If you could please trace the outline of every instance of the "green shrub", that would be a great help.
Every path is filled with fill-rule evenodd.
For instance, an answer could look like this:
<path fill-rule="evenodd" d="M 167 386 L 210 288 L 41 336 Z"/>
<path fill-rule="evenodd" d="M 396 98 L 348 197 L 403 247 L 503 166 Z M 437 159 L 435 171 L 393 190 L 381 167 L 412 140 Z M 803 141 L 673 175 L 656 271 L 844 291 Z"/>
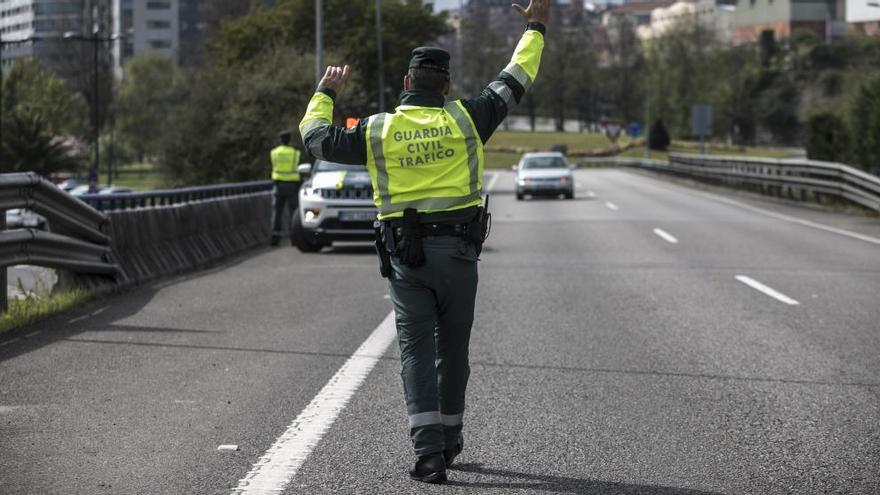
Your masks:
<path fill-rule="evenodd" d="M 876 173 L 880 172 L 880 75 L 877 75 L 859 86 L 849 105 L 849 126 L 852 139 L 851 152 L 851 160 L 852 164 Z"/>
<path fill-rule="evenodd" d="M 657 119 L 651 127 L 649 135 L 649 149 L 657 151 L 666 151 L 671 143 L 671 139 L 667 130 L 663 123 L 662 119 Z"/>
<path fill-rule="evenodd" d="M 849 147 L 849 138 L 845 122 L 833 112 L 820 112 L 810 116 L 808 120 L 808 132 L 806 148 L 808 158 L 815 160 L 842 162 L 846 160 Z"/>

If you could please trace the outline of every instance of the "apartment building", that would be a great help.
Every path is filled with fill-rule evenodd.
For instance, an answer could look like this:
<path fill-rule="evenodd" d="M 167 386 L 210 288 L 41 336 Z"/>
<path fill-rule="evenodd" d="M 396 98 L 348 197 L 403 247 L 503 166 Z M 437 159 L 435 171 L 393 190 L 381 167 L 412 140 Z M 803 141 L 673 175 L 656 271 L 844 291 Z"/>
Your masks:
<path fill-rule="evenodd" d="M 715 0 L 681 0 L 665 7 L 659 7 L 650 12 L 650 25 L 642 25 L 637 28 L 637 33 L 640 39 L 647 41 L 653 38 L 662 36 L 682 22 L 695 22 L 703 27 L 716 33 L 718 39 L 725 42 L 729 41 L 734 19 L 735 6 Z"/>
<path fill-rule="evenodd" d="M 121 43 L 116 44 L 114 52 L 114 70 L 118 78 L 122 76 L 122 69 L 126 61 L 137 54 L 153 53 L 179 63 L 180 57 L 180 0 L 113 0 L 113 13 L 114 31 L 122 35 Z"/>
<path fill-rule="evenodd" d="M 763 31 L 772 31 L 777 39 L 788 38 L 795 30 L 810 30 L 828 39 L 842 36 L 847 28 L 843 21 L 845 5 L 843 1 L 835 0 L 738 0 L 731 35 L 731 39 L 734 44 L 751 43 L 757 41 Z"/>
<path fill-rule="evenodd" d="M 90 35 L 94 32 L 109 33 L 111 18 L 108 0 L 0 0 L 0 36 L 2 40 L 0 62 L 5 70 L 18 59 L 32 57 L 38 59 L 67 80 L 73 81 L 82 74 L 81 60 L 85 53 L 90 53 L 91 49 L 83 46 L 83 42 L 73 39 L 65 39 L 65 34 Z M 100 46 L 100 61 L 106 60 L 107 46 Z M 34 41 L 19 43 L 15 41 L 33 39 Z"/>
<path fill-rule="evenodd" d="M 846 20 L 850 29 L 860 31 L 866 34 L 874 36 L 880 36 L 880 0 L 846 0 Z"/>

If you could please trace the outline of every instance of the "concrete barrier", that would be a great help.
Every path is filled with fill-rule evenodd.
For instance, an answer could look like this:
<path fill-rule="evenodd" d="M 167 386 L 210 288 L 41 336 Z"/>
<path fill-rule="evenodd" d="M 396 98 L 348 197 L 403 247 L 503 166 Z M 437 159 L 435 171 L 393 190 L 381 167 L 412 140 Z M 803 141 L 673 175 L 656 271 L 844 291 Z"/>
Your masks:
<path fill-rule="evenodd" d="M 109 233 L 112 240 L 113 254 L 122 271 L 117 286 L 137 284 L 160 277 L 207 267 L 229 256 L 254 247 L 268 245 L 270 234 L 271 193 L 267 192 L 211 199 L 168 206 L 112 211 L 106 213 L 110 220 Z"/>

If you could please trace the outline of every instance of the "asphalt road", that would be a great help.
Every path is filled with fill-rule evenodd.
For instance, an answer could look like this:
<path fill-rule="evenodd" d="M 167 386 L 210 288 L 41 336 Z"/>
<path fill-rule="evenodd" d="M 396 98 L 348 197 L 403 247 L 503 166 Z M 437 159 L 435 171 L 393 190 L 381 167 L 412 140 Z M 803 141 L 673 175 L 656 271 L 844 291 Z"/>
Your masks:
<path fill-rule="evenodd" d="M 631 171 L 579 171 L 576 200 L 515 201 L 512 173 L 500 172 L 494 186 L 495 223 L 481 262 L 464 453 L 447 486 L 425 486 L 406 479 L 411 458 L 395 344 L 389 345 L 363 380 L 350 386 L 351 398 L 325 432 L 305 418 L 293 432 L 323 436 L 315 445 L 292 445 L 304 457 L 283 494 L 429 493 L 682 494 L 880 493 L 880 244 L 794 222 L 793 217 L 880 238 L 880 222 L 705 192 Z M 391 310 L 370 246 L 345 246 L 306 256 L 289 247 L 257 251 L 210 271 L 161 282 L 0 337 L 0 494 L 230 494 L 314 398 L 346 379 L 332 380 Z M 238 450 L 218 450 L 219 445 L 236 445 Z"/>

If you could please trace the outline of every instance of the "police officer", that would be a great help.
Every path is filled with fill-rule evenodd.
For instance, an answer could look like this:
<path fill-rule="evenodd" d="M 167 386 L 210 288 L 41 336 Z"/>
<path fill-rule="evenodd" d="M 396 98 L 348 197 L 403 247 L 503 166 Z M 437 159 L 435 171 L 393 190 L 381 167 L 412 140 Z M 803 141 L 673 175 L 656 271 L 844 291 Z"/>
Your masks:
<path fill-rule="evenodd" d="M 285 204 L 289 204 L 289 213 L 293 215 L 298 206 L 298 195 L 301 179 L 297 169 L 301 155 L 300 151 L 291 146 L 292 133 L 286 130 L 278 134 L 281 144 L 272 150 L 270 154 L 272 166 L 273 193 L 272 230 L 270 244 L 277 247 L 281 237 Z"/>
<path fill-rule="evenodd" d="M 446 480 L 446 468 L 463 449 L 462 422 L 465 405 L 465 390 L 469 375 L 468 350 L 477 286 L 477 260 L 487 226 L 481 195 L 484 160 L 483 145 L 508 113 L 509 106 L 523 97 L 537 75 L 549 13 L 549 0 L 530 0 L 528 7 L 513 6 L 528 22 L 509 64 L 479 95 L 472 99 L 445 101 L 450 89 L 449 54 L 440 48 L 416 47 L 403 81 L 404 91 L 396 111 L 371 116 L 351 130 L 332 125 L 334 101 L 349 75 L 349 67 L 328 67 L 299 127 L 307 148 L 316 158 L 346 163 L 365 163 L 371 176 L 378 216 L 378 241 L 383 274 L 389 278 L 390 294 L 394 305 L 402 365 L 402 376 L 412 444 L 418 459 L 410 472 L 411 479 L 439 484 Z"/>

